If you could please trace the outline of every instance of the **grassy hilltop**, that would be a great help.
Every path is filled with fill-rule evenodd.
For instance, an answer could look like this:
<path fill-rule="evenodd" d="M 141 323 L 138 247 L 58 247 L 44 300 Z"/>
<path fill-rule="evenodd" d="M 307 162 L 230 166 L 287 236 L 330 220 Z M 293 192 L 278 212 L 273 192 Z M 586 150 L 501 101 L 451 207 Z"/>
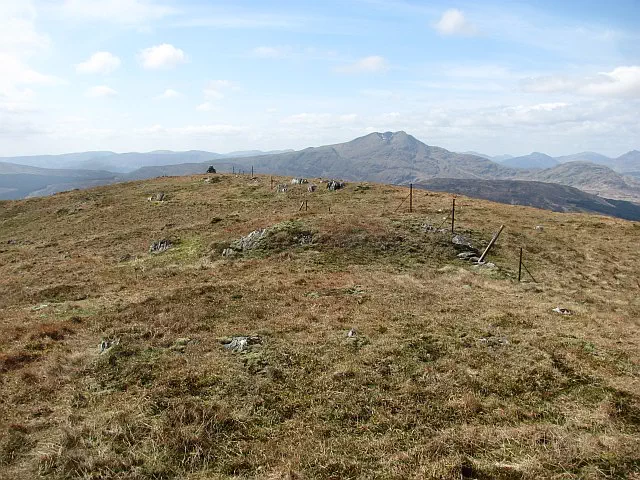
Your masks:
<path fill-rule="evenodd" d="M 43 198 L 0 203 L 0 479 L 228 479 L 462 478 L 499 479 L 640 478 L 640 265 L 638 258 L 640 223 L 583 214 L 563 214 L 458 197 L 456 230 L 483 248 L 500 225 L 507 226 L 489 257 L 497 269 L 476 268 L 458 258 L 449 233 L 424 233 L 423 224 L 439 225 L 450 208 L 451 194 L 414 191 L 414 213 L 399 205 L 409 192 L 406 187 L 349 184 L 345 190 L 308 193 L 305 185 L 291 186 L 286 194 L 270 190 L 270 178 L 223 175 L 206 184 L 203 176 L 164 178 L 63 193 Z M 222 257 L 223 249 L 258 228 L 269 228 L 256 248 L 234 257 Z M 239 353 L 223 347 L 221 338 L 243 335 L 259 337 L 260 342 Z M 525 247 L 525 263 L 538 282 L 516 283 L 519 247 Z M 151 254 L 148 246 L 164 238 L 173 244 L 168 251 Z M 167 194 L 163 202 L 146 200 L 158 191 Z M 567 317 L 551 311 L 559 306 L 574 312 Z M 298 208 L 308 199 L 308 210 Z"/>

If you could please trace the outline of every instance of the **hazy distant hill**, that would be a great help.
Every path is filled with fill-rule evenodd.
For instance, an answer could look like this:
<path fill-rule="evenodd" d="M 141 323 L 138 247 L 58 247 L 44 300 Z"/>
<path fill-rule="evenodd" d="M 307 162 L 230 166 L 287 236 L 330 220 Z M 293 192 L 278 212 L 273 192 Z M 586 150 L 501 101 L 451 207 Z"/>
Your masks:
<path fill-rule="evenodd" d="M 503 161 L 502 165 L 513 168 L 530 169 L 543 169 L 552 168 L 560 164 L 557 160 L 550 156 L 539 152 L 535 152 L 524 156 L 516 157 Z"/>
<path fill-rule="evenodd" d="M 120 179 L 117 175 L 111 172 L 86 170 L 50 169 L 0 162 L 0 200 L 15 199 L 31 196 L 46 195 L 76 188 L 84 188 L 116 182 Z"/>
<path fill-rule="evenodd" d="M 550 169 L 527 172 L 514 178 L 562 184 L 575 187 L 587 192 L 597 194 L 609 198 L 614 198 L 625 200 L 640 201 L 640 183 L 629 177 L 624 177 L 608 167 L 587 162 L 571 162 L 562 164 Z"/>
<path fill-rule="evenodd" d="M 182 163 L 196 163 L 205 162 L 222 158 L 232 158 L 277 153 L 281 153 L 285 150 L 280 150 L 269 152 L 253 151 L 239 151 L 226 154 L 195 150 L 182 152 L 177 152 L 165 150 L 159 150 L 150 152 L 138 153 L 140 152 L 118 153 L 107 151 L 86 152 L 56 155 L 43 155 L 0 158 L 3 161 L 37 167 L 61 169 L 72 169 L 103 170 L 120 173 L 128 173 L 140 168 L 152 166 L 172 165 Z"/>
<path fill-rule="evenodd" d="M 610 165 L 612 159 L 604 155 L 594 152 L 583 152 L 579 153 L 557 157 L 554 158 L 560 163 L 577 162 L 575 161 L 584 162 L 590 162 L 598 164 L 606 165 Z"/>
<path fill-rule="evenodd" d="M 506 154 L 497 155 L 493 156 L 473 151 L 468 151 L 464 152 L 460 152 L 460 153 L 473 155 L 481 157 L 498 163 L 501 163 L 512 158 L 514 158 L 512 155 Z"/>
<path fill-rule="evenodd" d="M 640 151 L 636 150 L 631 151 L 626 153 L 615 159 L 613 164 L 613 168 L 619 171 L 624 173 L 633 172 L 640 172 Z"/>
<path fill-rule="evenodd" d="M 603 214 L 631 220 L 640 221 L 640 205 L 626 201 L 605 199 L 595 195 L 584 192 L 573 187 L 563 185 L 531 181 L 452 179 L 436 178 L 415 186 L 434 191 L 442 191 L 509 204 L 529 206 L 560 212 L 587 212 Z"/>
<path fill-rule="evenodd" d="M 0 162 L 5 162 L 29 166 L 52 169 L 69 169 L 78 168 L 82 163 L 90 161 L 93 159 L 99 159 L 116 154 L 110 151 L 91 151 L 87 152 L 72 153 L 57 155 L 42 155 L 24 156 L 0 157 Z"/>
<path fill-rule="evenodd" d="M 562 163 L 578 161 L 583 162 L 590 162 L 607 166 L 620 173 L 627 174 L 636 172 L 640 172 L 640 151 L 636 150 L 632 150 L 616 158 L 612 158 L 593 152 L 584 152 L 576 154 L 559 157 L 557 157 L 557 160 Z"/>

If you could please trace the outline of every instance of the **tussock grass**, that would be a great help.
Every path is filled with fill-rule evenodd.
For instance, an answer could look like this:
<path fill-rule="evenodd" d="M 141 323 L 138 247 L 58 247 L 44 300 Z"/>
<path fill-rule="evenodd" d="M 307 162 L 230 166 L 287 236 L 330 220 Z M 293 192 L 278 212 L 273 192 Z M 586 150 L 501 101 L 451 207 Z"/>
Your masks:
<path fill-rule="evenodd" d="M 489 273 L 458 260 L 448 234 L 423 233 L 422 224 L 438 225 L 450 206 L 450 195 L 414 191 L 415 213 L 397 209 L 407 189 L 373 184 L 308 194 L 304 186 L 293 186 L 285 195 L 269 191 L 269 177 L 217 176 L 218 183 L 205 184 L 202 176 L 157 179 L 59 194 L 47 198 L 1 202 L 0 218 L 0 478 L 154 479 L 255 478 L 441 478 L 517 479 L 552 478 L 640 478 L 640 391 L 639 368 L 640 268 L 635 260 L 639 230 L 636 223 L 582 214 L 560 214 L 469 199 L 457 200 L 456 229 L 481 249 L 501 224 L 507 225 L 489 259 L 500 268 Z M 233 241 L 261 227 L 270 230 L 259 248 L 232 259 L 220 255 Z M 243 354 L 226 351 L 218 340 L 236 335 L 257 335 L 263 341 Z M 525 264 L 540 283 L 516 283 L 519 247 L 525 247 Z M 148 254 L 149 244 L 161 238 L 171 239 L 174 247 L 160 254 Z M 550 310 L 558 305 L 574 311 L 572 316 L 559 316 Z M 167 201 L 147 202 L 148 195 L 165 191 Z M 103 354 L 98 347 L 103 340 L 113 342 Z M 298 211 L 303 199 L 310 209 Z"/>

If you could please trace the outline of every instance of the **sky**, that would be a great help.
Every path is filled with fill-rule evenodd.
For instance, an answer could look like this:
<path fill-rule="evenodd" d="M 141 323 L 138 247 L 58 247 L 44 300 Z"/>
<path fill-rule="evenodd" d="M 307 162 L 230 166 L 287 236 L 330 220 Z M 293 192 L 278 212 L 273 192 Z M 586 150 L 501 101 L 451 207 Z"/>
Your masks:
<path fill-rule="evenodd" d="M 593 150 L 613 157 L 640 147 L 640 0 L 619 0 L 463 2 L 392 0 L 257 1 L 157 0 L 0 0 L 0 156 L 51 154 L 84 151 L 206 150 L 222 153 L 240 150 L 296 149 L 346 141 L 376 131 L 406 131 L 423 142 L 456 151 L 519 155 L 539 150 L 554 156 Z"/>

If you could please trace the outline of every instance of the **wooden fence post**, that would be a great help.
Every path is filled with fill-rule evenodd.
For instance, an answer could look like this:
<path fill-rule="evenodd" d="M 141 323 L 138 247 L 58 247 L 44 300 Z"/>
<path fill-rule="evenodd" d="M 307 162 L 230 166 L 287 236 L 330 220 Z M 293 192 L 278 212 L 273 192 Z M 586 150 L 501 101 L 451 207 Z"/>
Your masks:
<path fill-rule="evenodd" d="M 451 216 L 452 220 L 451 223 L 451 233 L 454 234 L 455 216 L 455 196 L 452 201 L 452 211 Z"/>
<path fill-rule="evenodd" d="M 495 233 L 492 239 L 489 243 L 482 255 L 478 261 L 478 263 L 482 263 L 487 254 L 491 248 L 497 240 L 500 234 L 504 228 L 504 225 L 501 225 L 501 226 L 497 233 Z"/>
<path fill-rule="evenodd" d="M 410 183 L 410 197 L 409 208 L 409 212 L 412 213 L 412 208 L 413 190 L 413 185 L 414 184 Z"/>
<path fill-rule="evenodd" d="M 520 248 L 519 261 L 518 280 L 519 283 L 521 281 L 522 263 L 523 252 L 523 248 L 522 247 Z"/>

